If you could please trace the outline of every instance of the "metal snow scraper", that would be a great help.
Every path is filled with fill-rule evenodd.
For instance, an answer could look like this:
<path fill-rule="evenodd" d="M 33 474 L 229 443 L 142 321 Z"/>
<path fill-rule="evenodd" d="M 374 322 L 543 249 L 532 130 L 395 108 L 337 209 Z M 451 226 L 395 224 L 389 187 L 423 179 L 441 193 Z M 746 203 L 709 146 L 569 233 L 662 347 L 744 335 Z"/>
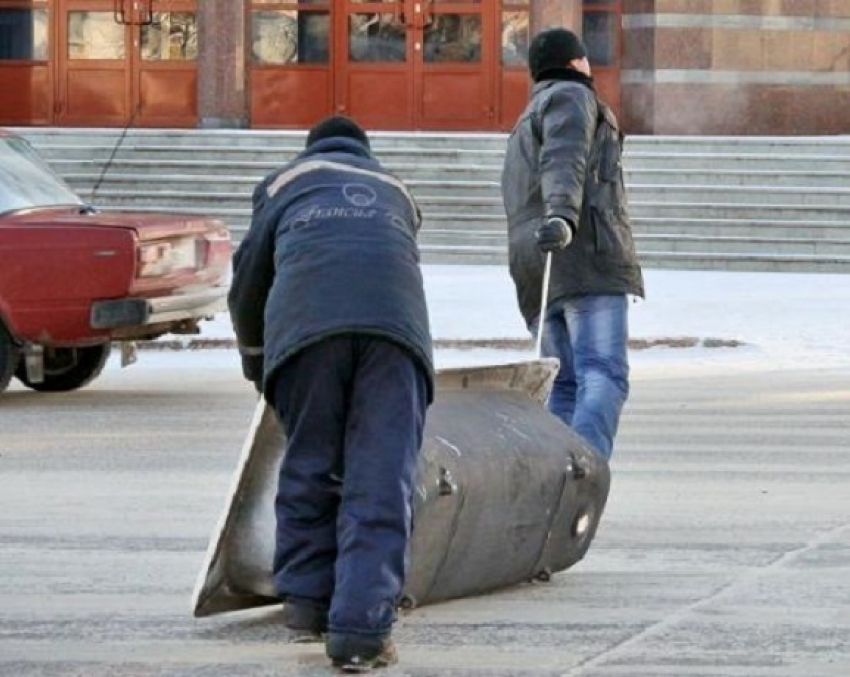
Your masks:
<path fill-rule="evenodd" d="M 438 373 L 436 398 L 428 412 L 414 501 L 414 521 L 408 578 L 400 604 L 408 608 L 454 598 L 477 595 L 534 579 L 545 579 L 581 560 L 594 536 L 608 496 L 610 480 L 608 464 L 543 406 L 557 371 L 557 360 L 538 360 L 515 364 L 443 370 Z M 271 572 L 275 533 L 274 503 L 278 467 L 285 452 L 285 440 L 273 410 L 260 400 L 222 517 L 214 533 L 193 595 L 194 615 L 199 617 L 276 603 Z"/>

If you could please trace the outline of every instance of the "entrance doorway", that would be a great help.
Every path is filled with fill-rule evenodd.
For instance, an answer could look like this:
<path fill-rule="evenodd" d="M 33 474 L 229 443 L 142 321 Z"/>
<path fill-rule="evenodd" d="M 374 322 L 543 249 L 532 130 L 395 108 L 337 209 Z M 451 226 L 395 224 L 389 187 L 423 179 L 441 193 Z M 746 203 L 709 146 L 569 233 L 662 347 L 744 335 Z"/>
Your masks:
<path fill-rule="evenodd" d="M 57 77 L 55 101 L 56 124 L 66 126 L 123 126 L 131 124 L 141 127 L 195 127 L 197 118 L 197 26 L 195 0 L 57 0 L 58 30 L 56 57 Z"/>
<path fill-rule="evenodd" d="M 497 52 L 495 3 L 472 0 L 334 0 L 322 3 L 284 4 L 271 8 L 267 2 L 254 2 L 258 9 L 252 13 L 253 45 L 252 92 L 252 125 L 258 127 L 305 126 L 332 112 L 349 115 L 369 129 L 481 130 L 495 128 Z"/>
<path fill-rule="evenodd" d="M 362 2 L 344 0 L 343 10 L 337 18 L 337 52 L 340 56 L 336 75 L 335 108 L 337 112 L 348 114 L 372 129 L 450 129 L 455 130 L 491 128 L 495 113 L 493 102 L 494 49 L 492 3 L 434 0 L 398 0 L 394 2 Z"/>
<path fill-rule="evenodd" d="M 120 127 L 131 124 L 143 127 L 197 127 L 197 33 L 196 0 L 0 0 L 0 124 Z"/>

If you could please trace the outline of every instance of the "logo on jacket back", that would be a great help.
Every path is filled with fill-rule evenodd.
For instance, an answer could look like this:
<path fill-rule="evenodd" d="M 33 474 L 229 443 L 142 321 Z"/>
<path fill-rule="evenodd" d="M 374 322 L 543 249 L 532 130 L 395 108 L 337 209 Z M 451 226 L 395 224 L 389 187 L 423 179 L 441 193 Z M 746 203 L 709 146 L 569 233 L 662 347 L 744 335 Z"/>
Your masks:
<path fill-rule="evenodd" d="M 377 199 L 377 195 L 374 189 L 364 184 L 345 184 L 342 190 L 344 198 L 351 204 L 362 208 L 367 207 L 375 203 Z"/>
<path fill-rule="evenodd" d="M 387 225 L 408 235 L 413 235 L 416 229 L 409 219 L 392 208 L 384 209 L 377 208 L 378 192 L 367 184 L 347 183 L 340 188 L 343 200 L 335 204 L 320 205 L 312 204 L 298 210 L 294 217 L 282 224 L 280 233 L 297 230 L 328 220 L 334 221 L 359 220 L 373 221 Z"/>

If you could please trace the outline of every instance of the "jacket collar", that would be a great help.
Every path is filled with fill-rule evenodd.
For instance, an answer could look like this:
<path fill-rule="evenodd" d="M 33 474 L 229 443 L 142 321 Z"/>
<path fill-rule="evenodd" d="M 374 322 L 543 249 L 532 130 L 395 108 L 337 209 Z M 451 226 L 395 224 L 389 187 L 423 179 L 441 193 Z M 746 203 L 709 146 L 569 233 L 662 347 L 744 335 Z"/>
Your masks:
<path fill-rule="evenodd" d="M 541 72 L 536 79 L 533 88 L 533 93 L 536 93 L 551 86 L 554 82 L 561 81 L 575 82 L 587 87 L 595 92 L 594 79 L 572 68 L 553 68 Z"/>
<path fill-rule="evenodd" d="M 365 144 L 353 138 L 340 136 L 336 136 L 319 140 L 301 152 L 298 157 L 299 159 L 314 156 L 312 155 L 331 153 L 345 153 L 367 158 L 373 157 L 370 150 Z"/>

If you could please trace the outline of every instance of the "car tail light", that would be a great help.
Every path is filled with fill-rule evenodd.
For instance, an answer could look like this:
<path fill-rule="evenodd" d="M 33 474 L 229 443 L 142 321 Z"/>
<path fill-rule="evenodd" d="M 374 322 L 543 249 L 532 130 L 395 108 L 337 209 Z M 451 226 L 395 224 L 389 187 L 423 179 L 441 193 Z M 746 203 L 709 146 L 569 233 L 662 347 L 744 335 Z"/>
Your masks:
<path fill-rule="evenodd" d="M 199 264 L 199 256 L 204 254 L 198 250 L 195 238 L 181 238 L 179 239 L 158 241 L 140 244 L 137 277 L 142 278 L 165 276 L 179 271 L 196 269 Z"/>

